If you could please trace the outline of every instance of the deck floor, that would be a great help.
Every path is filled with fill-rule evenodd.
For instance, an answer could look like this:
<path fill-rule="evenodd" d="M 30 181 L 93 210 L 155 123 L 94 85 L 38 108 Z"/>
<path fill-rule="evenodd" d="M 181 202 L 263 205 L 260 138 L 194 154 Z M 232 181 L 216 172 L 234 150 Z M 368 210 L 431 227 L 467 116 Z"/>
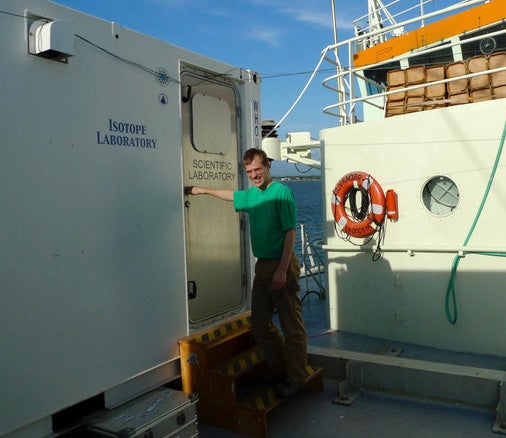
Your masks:
<path fill-rule="evenodd" d="M 302 393 L 284 403 L 269 415 L 269 438 L 330 437 L 389 437 L 472 438 L 501 436 L 491 431 L 495 420 L 495 412 L 448 404 L 438 403 L 370 392 L 365 392 L 349 407 L 331 403 L 337 397 L 337 381 L 326 379 L 324 391 L 319 393 Z M 303 315 L 306 325 L 309 345 L 364 352 L 374 353 L 385 346 L 385 340 L 345 333 L 329 332 L 326 314 L 327 301 L 318 299 L 317 295 L 311 294 L 303 300 Z M 451 352 L 398 343 L 390 346 L 402 349 L 402 356 L 415 359 L 428 360 L 439 362 L 506 370 L 506 362 L 504 358 L 478 356 Z M 237 438 L 244 435 L 199 424 L 199 438 Z"/>
<path fill-rule="evenodd" d="M 337 383 L 326 379 L 324 391 L 319 393 L 302 393 L 284 403 L 268 416 L 269 426 L 269 438 L 287 438 L 348 437 L 352 438 L 369 437 L 380 438 L 384 437 L 421 438 L 462 438 L 499 437 L 491 431 L 494 420 L 493 413 L 485 411 L 389 396 L 373 393 L 365 393 L 359 397 L 351 407 L 336 405 L 331 402 L 336 397 Z M 199 424 L 199 438 L 238 438 L 244 436 L 236 433 Z"/>

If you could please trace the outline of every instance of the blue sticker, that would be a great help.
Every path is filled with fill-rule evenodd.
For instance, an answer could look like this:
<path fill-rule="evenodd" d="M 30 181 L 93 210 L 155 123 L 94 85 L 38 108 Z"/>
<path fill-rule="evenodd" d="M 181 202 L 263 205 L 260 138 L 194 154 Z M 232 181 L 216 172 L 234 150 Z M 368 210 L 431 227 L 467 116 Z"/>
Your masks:
<path fill-rule="evenodd" d="M 160 95 L 159 93 L 158 99 L 160 103 L 160 104 L 165 105 L 168 103 L 168 97 L 165 93 L 161 93 Z"/>

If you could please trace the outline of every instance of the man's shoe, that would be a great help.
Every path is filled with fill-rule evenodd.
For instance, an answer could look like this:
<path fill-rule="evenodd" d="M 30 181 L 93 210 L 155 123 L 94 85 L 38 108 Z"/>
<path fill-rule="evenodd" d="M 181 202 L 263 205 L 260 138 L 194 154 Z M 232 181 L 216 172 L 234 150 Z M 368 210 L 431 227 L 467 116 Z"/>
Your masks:
<path fill-rule="evenodd" d="M 286 382 L 281 385 L 277 386 L 274 390 L 275 395 L 279 398 L 288 398 L 292 397 L 298 393 L 304 386 L 305 384 L 304 382 L 300 383 L 294 383 Z"/>

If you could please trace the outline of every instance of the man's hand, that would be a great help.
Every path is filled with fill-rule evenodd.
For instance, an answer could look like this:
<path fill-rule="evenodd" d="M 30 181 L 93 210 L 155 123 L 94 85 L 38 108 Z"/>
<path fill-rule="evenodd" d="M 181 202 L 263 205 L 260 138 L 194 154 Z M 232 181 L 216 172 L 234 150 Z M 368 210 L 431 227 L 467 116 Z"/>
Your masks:
<path fill-rule="evenodd" d="M 184 195 L 200 195 L 204 194 L 206 195 L 210 195 L 219 199 L 227 201 L 233 201 L 233 191 L 229 189 L 214 189 L 196 186 L 186 186 L 184 189 Z"/>
<path fill-rule="evenodd" d="M 284 288 L 286 284 L 287 272 L 287 271 L 282 269 L 278 267 L 275 272 L 272 279 L 271 286 L 274 290 L 280 290 Z"/>
<path fill-rule="evenodd" d="M 280 290 L 286 286 L 287 273 L 290 264 L 290 260 L 293 255 L 296 237 L 296 229 L 288 229 L 285 234 L 285 238 L 283 246 L 283 251 L 280 262 L 273 276 L 271 283 L 271 287 L 275 290 Z"/>
<path fill-rule="evenodd" d="M 200 188 L 196 186 L 186 186 L 184 189 L 184 194 L 187 195 L 197 195 L 201 193 L 200 190 Z"/>

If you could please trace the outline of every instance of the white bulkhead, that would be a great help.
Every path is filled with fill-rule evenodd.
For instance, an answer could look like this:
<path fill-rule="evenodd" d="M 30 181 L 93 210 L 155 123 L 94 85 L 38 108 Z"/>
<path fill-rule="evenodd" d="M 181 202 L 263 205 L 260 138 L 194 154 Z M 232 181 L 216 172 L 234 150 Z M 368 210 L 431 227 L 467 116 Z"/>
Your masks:
<path fill-rule="evenodd" d="M 53 414 L 102 393 L 107 407 L 112 407 L 178 376 L 178 340 L 197 327 L 243 312 L 248 306 L 249 254 L 237 216 L 219 218 L 204 205 L 185 204 L 183 186 L 211 180 L 238 188 L 244 183 L 239 164 L 243 149 L 260 144 L 259 78 L 256 73 L 228 65 L 45 0 L 3 0 L 0 13 L 2 67 L 0 71 L 0 122 L 2 139 L 0 149 L 0 341 L 0 436 L 44 436 L 51 433 Z M 218 243 L 226 248 L 228 235 L 232 236 L 236 258 L 225 257 L 216 249 L 202 258 L 196 249 L 205 247 L 196 234 L 219 236 Z M 229 263 L 237 270 L 238 260 L 242 260 L 223 301 L 223 275 L 227 274 L 226 266 L 217 273 L 212 266 Z"/>
<path fill-rule="evenodd" d="M 427 111 L 360 124 L 324 130 L 320 134 L 324 145 L 327 249 L 328 261 L 329 302 L 332 328 L 344 331 L 449 350 L 503 356 L 506 351 L 503 337 L 492 334 L 505 332 L 503 280 L 504 257 L 489 257 L 478 252 L 503 254 L 505 246 L 504 234 L 501 230 L 501 220 L 504 216 L 504 155 L 501 148 L 506 100 L 497 100 Z M 399 221 L 387 222 L 381 242 L 376 239 L 362 246 L 362 241 L 352 243 L 339 238 L 330 201 L 336 183 L 351 170 L 362 170 L 375 177 L 385 190 L 394 188 L 399 200 Z M 446 179 L 455 182 L 444 198 L 428 193 L 432 179 L 438 181 L 442 187 Z M 481 215 L 474 230 L 473 222 L 480 210 L 495 162 L 498 170 Z M 455 257 L 466 251 L 475 251 L 462 257 L 454 276 L 455 301 L 448 289 Z M 373 253 L 379 247 L 383 256 L 373 262 Z M 464 245 L 469 235 L 469 245 Z"/>

